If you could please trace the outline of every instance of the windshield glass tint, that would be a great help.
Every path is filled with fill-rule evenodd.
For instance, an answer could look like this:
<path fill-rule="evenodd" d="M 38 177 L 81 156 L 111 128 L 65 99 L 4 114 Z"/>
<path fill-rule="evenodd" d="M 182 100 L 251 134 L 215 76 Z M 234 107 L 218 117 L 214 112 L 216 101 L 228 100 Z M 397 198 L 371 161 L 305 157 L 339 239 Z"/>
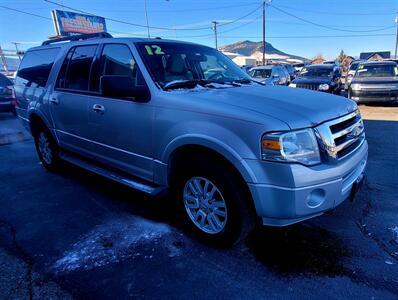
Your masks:
<path fill-rule="evenodd" d="M 326 68 L 317 67 L 313 68 L 303 68 L 299 74 L 299 77 L 327 77 L 332 75 L 332 71 L 334 71 L 330 68 Z"/>
<path fill-rule="evenodd" d="M 388 65 L 376 64 L 374 65 L 359 65 L 356 76 L 361 77 L 385 77 L 398 76 L 398 67 L 394 65 Z"/>
<path fill-rule="evenodd" d="M 142 58 L 154 80 L 163 87 L 167 84 L 174 81 L 199 80 L 204 79 L 219 82 L 229 82 L 240 79 L 249 79 L 249 76 L 228 58 L 216 50 L 205 46 L 167 42 L 160 42 L 158 43 L 138 43 L 136 44 Z"/>
<path fill-rule="evenodd" d="M 272 69 L 255 69 L 250 71 L 250 75 L 255 78 L 267 78 L 271 77 Z"/>

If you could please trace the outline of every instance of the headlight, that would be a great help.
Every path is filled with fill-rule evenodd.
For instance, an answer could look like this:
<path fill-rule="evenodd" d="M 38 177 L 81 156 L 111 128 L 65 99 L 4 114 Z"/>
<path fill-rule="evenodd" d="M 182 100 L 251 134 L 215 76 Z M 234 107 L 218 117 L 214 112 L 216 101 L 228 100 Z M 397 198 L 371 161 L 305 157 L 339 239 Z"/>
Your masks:
<path fill-rule="evenodd" d="M 314 165 L 320 163 L 320 154 L 317 141 L 314 133 L 312 129 L 305 129 L 301 130 L 288 132 L 281 132 L 265 134 L 262 138 L 261 146 L 262 150 L 262 159 L 267 160 L 285 162 L 296 162 L 308 165 Z"/>
<path fill-rule="evenodd" d="M 318 89 L 322 91 L 326 91 L 329 90 L 329 85 L 327 84 L 320 84 Z"/>
<path fill-rule="evenodd" d="M 290 82 L 289 87 L 296 88 L 296 83 L 291 83 Z"/>
<path fill-rule="evenodd" d="M 353 83 L 355 84 L 351 84 L 351 86 L 350 86 L 352 90 L 357 90 L 355 91 L 361 90 L 361 88 L 360 84 Z"/>

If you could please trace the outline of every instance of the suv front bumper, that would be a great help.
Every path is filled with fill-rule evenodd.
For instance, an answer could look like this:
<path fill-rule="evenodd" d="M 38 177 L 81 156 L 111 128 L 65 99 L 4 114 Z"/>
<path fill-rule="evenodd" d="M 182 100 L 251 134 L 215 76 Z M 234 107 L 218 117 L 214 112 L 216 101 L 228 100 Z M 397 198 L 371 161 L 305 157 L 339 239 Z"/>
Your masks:
<path fill-rule="evenodd" d="M 278 184 L 266 183 L 248 183 L 255 205 L 257 213 L 262 219 L 263 225 L 280 226 L 284 226 L 299 222 L 322 214 L 326 211 L 333 209 L 347 199 L 353 197 L 364 176 L 368 153 L 368 146 L 366 140 L 360 148 L 336 166 L 323 166 L 316 168 L 311 168 L 296 164 L 283 164 L 283 172 L 277 174 Z M 262 167 L 265 173 L 275 168 L 275 163 L 265 162 L 257 162 L 262 164 Z M 289 186 L 280 185 L 284 179 L 292 185 Z M 266 179 L 272 182 L 272 176 L 267 176 Z"/>

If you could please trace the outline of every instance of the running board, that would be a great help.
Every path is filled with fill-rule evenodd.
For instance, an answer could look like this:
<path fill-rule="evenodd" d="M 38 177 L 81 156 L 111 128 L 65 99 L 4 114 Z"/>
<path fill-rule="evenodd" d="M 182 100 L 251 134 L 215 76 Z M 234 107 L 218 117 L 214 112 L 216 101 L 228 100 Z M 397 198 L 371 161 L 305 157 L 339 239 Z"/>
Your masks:
<path fill-rule="evenodd" d="M 143 180 L 128 174 L 109 169 L 104 166 L 98 165 L 93 162 L 86 160 L 68 152 L 62 151 L 59 155 L 61 159 L 62 159 L 72 164 L 80 167 L 97 174 L 110 179 L 117 182 L 150 195 L 154 196 L 158 195 L 167 189 L 165 186 L 154 185 Z"/>

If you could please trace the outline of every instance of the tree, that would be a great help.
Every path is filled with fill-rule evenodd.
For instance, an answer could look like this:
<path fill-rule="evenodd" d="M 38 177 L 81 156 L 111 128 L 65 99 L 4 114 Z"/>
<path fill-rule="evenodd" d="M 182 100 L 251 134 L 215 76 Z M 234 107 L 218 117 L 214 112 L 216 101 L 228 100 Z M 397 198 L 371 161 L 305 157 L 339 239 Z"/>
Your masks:
<path fill-rule="evenodd" d="M 325 60 L 322 54 L 318 54 L 313 58 L 311 63 L 314 64 L 322 64 Z"/>
<path fill-rule="evenodd" d="M 337 61 L 341 64 L 346 60 L 347 56 L 344 52 L 344 50 L 341 50 L 339 55 L 337 59 Z"/>

